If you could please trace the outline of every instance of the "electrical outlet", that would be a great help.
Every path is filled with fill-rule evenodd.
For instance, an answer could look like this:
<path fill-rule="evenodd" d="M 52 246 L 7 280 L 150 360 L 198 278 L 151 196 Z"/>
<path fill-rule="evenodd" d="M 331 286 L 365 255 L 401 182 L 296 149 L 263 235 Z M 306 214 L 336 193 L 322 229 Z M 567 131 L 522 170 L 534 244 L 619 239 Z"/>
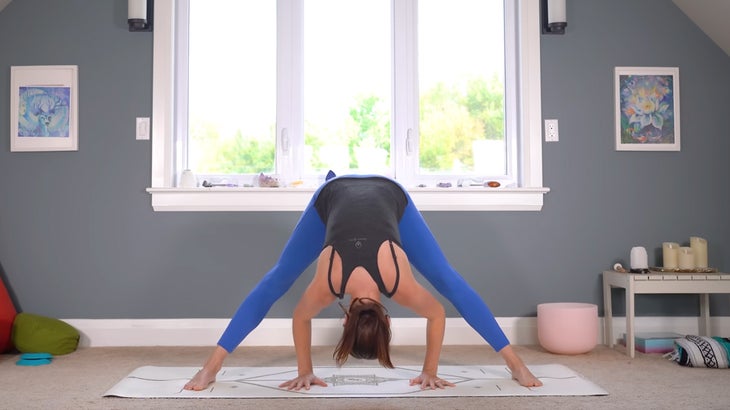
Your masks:
<path fill-rule="evenodd" d="M 559 140 L 558 119 L 550 119 L 545 121 L 545 142 L 555 142 Z"/>

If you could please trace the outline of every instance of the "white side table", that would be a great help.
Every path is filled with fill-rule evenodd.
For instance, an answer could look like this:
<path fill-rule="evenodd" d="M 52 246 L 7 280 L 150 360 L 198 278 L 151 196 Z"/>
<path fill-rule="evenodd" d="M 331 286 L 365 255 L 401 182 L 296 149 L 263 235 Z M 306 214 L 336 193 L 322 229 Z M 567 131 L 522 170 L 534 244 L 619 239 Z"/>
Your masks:
<path fill-rule="evenodd" d="M 612 331 L 612 309 L 611 292 L 612 288 L 624 288 L 626 292 L 626 345 L 627 353 L 632 359 L 635 355 L 634 319 L 635 311 L 635 294 L 700 294 L 700 316 L 699 331 L 701 335 L 710 336 L 709 294 L 718 293 L 730 293 L 730 274 L 724 273 L 675 273 L 653 272 L 646 274 L 623 273 L 610 270 L 603 273 L 604 320 L 606 341 L 609 347 L 614 347 L 614 341 Z"/>

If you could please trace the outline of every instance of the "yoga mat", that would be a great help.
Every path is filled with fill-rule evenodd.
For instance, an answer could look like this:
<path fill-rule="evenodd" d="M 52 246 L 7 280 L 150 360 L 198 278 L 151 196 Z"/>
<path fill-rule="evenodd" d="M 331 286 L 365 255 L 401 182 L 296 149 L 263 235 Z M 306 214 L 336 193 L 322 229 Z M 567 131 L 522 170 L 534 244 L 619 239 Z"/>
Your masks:
<path fill-rule="evenodd" d="M 315 374 L 327 383 L 329 387 L 313 386 L 310 390 L 288 391 L 277 386 L 283 382 L 295 378 L 297 374 L 296 367 L 225 367 L 217 374 L 217 381 L 204 390 L 197 392 L 184 390 L 183 386 L 198 371 L 200 367 L 162 367 L 146 366 L 138 368 L 105 393 L 104 397 L 149 398 L 264 398 L 329 397 L 448 397 L 481 396 L 580 396 L 607 395 L 608 392 L 567 367 L 557 364 L 528 366 L 534 375 L 543 382 L 544 386 L 536 388 L 523 387 L 513 380 L 506 366 L 439 366 L 439 377 L 455 383 L 455 387 L 432 390 L 421 390 L 419 386 L 409 386 L 409 380 L 420 375 L 421 366 L 400 366 L 393 369 L 378 367 L 315 367 Z"/>

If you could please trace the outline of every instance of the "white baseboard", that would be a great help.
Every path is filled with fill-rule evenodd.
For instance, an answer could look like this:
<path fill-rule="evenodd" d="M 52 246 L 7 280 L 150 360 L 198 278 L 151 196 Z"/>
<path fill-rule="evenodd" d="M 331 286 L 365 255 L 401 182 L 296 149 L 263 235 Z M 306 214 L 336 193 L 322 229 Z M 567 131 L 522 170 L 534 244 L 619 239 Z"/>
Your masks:
<path fill-rule="evenodd" d="M 63 319 L 81 332 L 80 347 L 130 346 L 215 346 L 229 319 Z M 265 319 L 244 341 L 241 346 L 293 346 L 291 331 L 291 319 Z M 682 334 L 698 334 L 698 317 L 639 317 L 634 319 L 636 332 L 674 332 Z M 496 318 L 512 345 L 537 345 L 537 320 L 533 317 Z M 425 318 L 392 318 L 393 345 L 423 345 L 425 341 Z M 444 345 L 478 345 L 487 343 L 461 318 L 447 318 Z M 314 319 L 312 325 L 312 345 L 317 346 L 336 345 L 340 335 L 342 323 L 340 319 Z M 730 336 L 730 317 L 713 317 L 711 323 L 713 335 Z M 615 338 L 620 338 L 625 331 L 625 317 L 614 317 L 613 332 Z M 603 319 L 599 318 L 599 341 L 603 341 Z"/>

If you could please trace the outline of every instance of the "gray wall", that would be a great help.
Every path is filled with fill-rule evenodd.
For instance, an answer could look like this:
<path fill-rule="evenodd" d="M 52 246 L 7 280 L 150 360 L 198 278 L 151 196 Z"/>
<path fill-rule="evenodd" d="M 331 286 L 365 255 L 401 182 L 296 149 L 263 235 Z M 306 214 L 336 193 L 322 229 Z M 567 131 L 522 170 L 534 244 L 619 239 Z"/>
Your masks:
<path fill-rule="evenodd" d="M 134 139 L 134 117 L 151 115 L 152 34 L 126 31 L 126 0 L 14 0 L 0 15 L 0 239 L 1 273 L 21 310 L 61 318 L 168 318 L 229 317 L 260 276 L 272 265 L 298 217 L 297 213 L 153 213 L 146 191 L 150 178 L 150 142 Z M 710 265 L 730 270 L 729 196 L 728 191 L 730 136 L 726 125 L 730 110 L 730 59 L 668 0 L 568 1 L 569 25 L 565 36 L 542 36 L 543 117 L 560 119 L 560 142 L 544 144 L 544 182 L 551 189 L 542 212 L 433 212 L 424 214 L 452 263 L 484 297 L 496 316 L 534 316 L 537 303 L 562 301 L 602 303 L 599 273 L 617 261 L 627 262 L 631 246 L 646 245 L 651 264 L 661 265 L 661 241 L 687 241 L 691 234 L 708 238 Z M 9 67 L 13 65 L 55 65 L 70 64 L 79 66 L 79 152 L 15 153 L 9 152 Z M 615 152 L 614 147 L 613 66 L 676 66 L 680 67 L 682 152 Z M 697 296 L 644 296 L 636 302 L 639 315 L 695 315 Z M 270 317 L 288 317 L 305 283 L 303 279 L 271 310 Z M 714 314 L 730 315 L 728 297 L 714 297 Z M 615 292 L 618 313 L 622 312 L 621 292 Z M 337 310 L 327 309 L 325 316 L 335 315 Z M 408 315 L 396 307 L 394 315 Z"/>

